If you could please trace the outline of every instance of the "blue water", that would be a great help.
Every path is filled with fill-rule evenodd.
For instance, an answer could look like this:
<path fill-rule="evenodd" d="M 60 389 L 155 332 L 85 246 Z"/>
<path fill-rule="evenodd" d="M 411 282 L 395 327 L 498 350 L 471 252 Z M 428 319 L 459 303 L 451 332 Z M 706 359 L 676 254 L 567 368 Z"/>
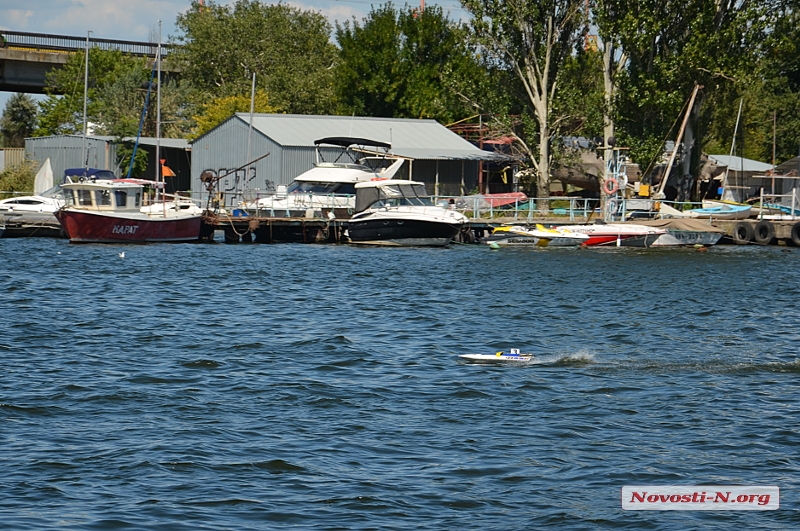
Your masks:
<path fill-rule="evenodd" d="M 458 246 L 446 249 L 382 249 L 327 245 L 74 245 L 57 239 L 0 240 L 0 529 L 40 530 L 451 529 L 800 529 L 800 415 L 800 252 L 799 248 L 718 246 L 710 250 L 560 249 L 489 250 L 484 246 Z M 777 485 L 781 490 L 779 511 L 622 511 L 619 492 L 623 485 Z M 457 353 L 492 352 L 513 347 L 536 353 L 536 362 L 505 367 L 459 363 Z"/>

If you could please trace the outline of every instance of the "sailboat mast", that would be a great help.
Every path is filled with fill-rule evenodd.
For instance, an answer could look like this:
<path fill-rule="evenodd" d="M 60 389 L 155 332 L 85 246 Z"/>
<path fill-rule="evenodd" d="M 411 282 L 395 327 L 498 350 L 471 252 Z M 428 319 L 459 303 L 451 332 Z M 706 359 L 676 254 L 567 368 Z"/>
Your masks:
<path fill-rule="evenodd" d="M 697 93 L 701 87 L 700 85 L 696 83 L 691 97 L 688 106 L 686 113 L 683 120 L 675 142 L 674 148 L 671 154 L 659 187 L 658 191 L 655 195 L 656 198 L 661 199 L 665 197 L 664 192 L 669 176 L 672 167 L 685 129 L 692 110 Z"/>
<path fill-rule="evenodd" d="M 249 123 L 247 147 L 247 159 L 248 163 L 247 170 L 242 183 L 241 192 L 241 200 L 244 201 L 244 196 L 246 187 L 251 171 L 252 145 L 252 136 L 254 113 L 254 104 L 256 81 L 256 73 L 253 71 L 251 93 L 250 108 Z"/>
<path fill-rule="evenodd" d="M 165 186 L 162 181 L 162 177 L 160 155 L 160 134 L 161 112 L 161 93 L 160 89 L 161 81 L 161 42 L 162 38 L 161 31 L 161 20 L 158 21 L 159 31 L 158 35 L 157 60 L 157 105 L 156 128 L 155 167 L 156 165 L 156 182 L 164 186 L 164 193 L 165 191 Z M 156 199 L 158 199 L 159 191 L 159 185 L 157 185 L 156 192 Z"/>
<path fill-rule="evenodd" d="M 723 192 L 721 198 L 723 200 L 727 200 L 736 201 L 737 198 L 728 189 L 728 177 L 730 166 L 732 162 L 732 158 L 735 151 L 735 143 L 742 111 L 743 97 L 740 101 L 731 147 L 729 155 L 729 160 L 724 173 L 722 183 Z"/>
<path fill-rule="evenodd" d="M 91 31 L 87 31 L 87 35 L 85 49 L 85 61 L 84 84 L 83 115 L 82 148 L 82 160 L 81 162 L 85 169 L 88 169 L 87 142 L 88 127 L 87 122 L 87 111 L 88 89 L 89 50 L 89 43 Z"/>

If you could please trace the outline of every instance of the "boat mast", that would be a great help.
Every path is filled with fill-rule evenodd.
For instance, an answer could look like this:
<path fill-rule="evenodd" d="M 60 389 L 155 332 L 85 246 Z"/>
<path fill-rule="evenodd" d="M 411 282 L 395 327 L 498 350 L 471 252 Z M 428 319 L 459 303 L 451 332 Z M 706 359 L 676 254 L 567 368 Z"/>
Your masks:
<path fill-rule="evenodd" d="M 654 196 L 655 199 L 664 199 L 665 197 L 664 192 L 669 176 L 672 167 L 685 129 L 689 119 L 697 93 L 701 87 L 699 84 L 695 83 L 695 86 L 689 102 L 687 110 L 683 120 L 675 142 L 674 148 L 671 154 L 658 190 Z"/>
<path fill-rule="evenodd" d="M 245 202 L 245 196 L 244 198 L 247 182 L 250 177 L 252 152 L 252 136 L 254 113 L 254 105 L 256 82 L 256 72 L 253 72 L 250 104 L 249 127 L 248 131 L 247 152 L 247 162 L 248 160 L 247 170 L 242 183 L 241 190 L 241 200 Z"/>
<path fill-rule="evenodd" d="M 83 115 L 82 148 L 82 164 L 87 171 L 88 169 L 87 138 L 88 131 L 87 118 L 88 83 L 89 55 L 89 43 L 91 31 L 87 31 L 87 35 L 85 49 L 85 61 L 84 84 Z"/>
<path fill-rule="evenodd" d="M 161 78 L 161 22 L 159 19 L 158 23 L 159 31 L 158 35 L 157 60 L 157 105 L 156 128 L 155 167 L 156 165 L 156 182 L 165 187 L 165 185 L 162 181 L 162 177 L 160 155 L 160 133 L 161 111 L 161 94 L 160 90 Z M 157 183 L 156 188 L 156 199 L 158 202 L 159 196 L 159 186 Z M 165 200 L 165 195 L 162 199 Z M 166 205 L 163 206 L 166 210 Z"/>
<path fill-rule="evenodd" d="M 742 110 L 743 98 L 740 101 L 731 147 L 729 155 L 729 159 L 723 177 L 722 183 L 723 193 L 720 199 L 727 200 L 736 201 L 736 198 L 733 193 L 728 190 L 728 176 L 730 167 L 735 149 L 735 143 Z"/>

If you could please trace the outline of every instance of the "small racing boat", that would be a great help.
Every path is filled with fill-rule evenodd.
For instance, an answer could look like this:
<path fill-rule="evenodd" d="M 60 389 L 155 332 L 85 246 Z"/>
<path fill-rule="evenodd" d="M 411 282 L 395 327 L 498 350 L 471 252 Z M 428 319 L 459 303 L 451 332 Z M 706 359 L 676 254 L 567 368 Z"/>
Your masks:
<path fill-rule="evenodd" d="M 589 235 L 574 232 L 566 228 L 547 228 L 539 223 L 533 228 L 515 225 L 504 225 L 495 227 L 492 233 L 483 239 L 483 243 L 507 246 L 516 246 L 533 245 L 542 247 L 547 246 L 551 247 L 562 246 L 577 246 L 589 239 Z"/>
<path fill-rule="evenodd" d="M 511 349 L 508 353 L 501 351 L 496 352 L 495 354 L 462 354 L 458 357 L 469 361 L 489 363 L 506 362 L 530 362 L 534 357 L 534 355 L 529 353 L 520 353 L 520 349 Z"/>

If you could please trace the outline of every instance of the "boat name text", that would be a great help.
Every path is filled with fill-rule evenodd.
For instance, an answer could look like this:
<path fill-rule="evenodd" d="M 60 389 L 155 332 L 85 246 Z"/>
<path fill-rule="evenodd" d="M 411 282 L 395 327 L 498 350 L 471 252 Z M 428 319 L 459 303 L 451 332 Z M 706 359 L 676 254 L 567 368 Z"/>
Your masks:
<path fill-rule="evenodd" d="M 114 225 L 112 228 L 112 234 L 135 234 L 137 229 L 138 229 L 138 225 Z"/>

